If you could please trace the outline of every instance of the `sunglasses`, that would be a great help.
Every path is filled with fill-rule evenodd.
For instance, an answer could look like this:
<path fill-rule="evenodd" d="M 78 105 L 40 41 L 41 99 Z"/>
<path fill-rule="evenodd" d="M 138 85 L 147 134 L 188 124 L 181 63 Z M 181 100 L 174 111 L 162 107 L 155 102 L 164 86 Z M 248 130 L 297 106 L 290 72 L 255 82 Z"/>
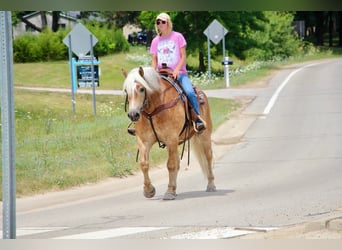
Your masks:
<path fill-rule="evenodd" d="M 162 22 L 162 24 L 166 24 L 166 21 L 161 21 L 159 20 L 155 22 L 157 23 L 155 24 L 160 25 Z"/>

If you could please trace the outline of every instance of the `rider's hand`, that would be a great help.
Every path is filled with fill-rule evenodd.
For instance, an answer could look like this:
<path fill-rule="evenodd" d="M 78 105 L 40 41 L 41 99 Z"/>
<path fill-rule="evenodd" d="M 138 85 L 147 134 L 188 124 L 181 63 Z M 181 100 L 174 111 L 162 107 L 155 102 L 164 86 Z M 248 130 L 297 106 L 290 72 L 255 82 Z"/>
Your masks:
<path fill-rule="evenodd" d="M 177 69 L 173 71 L 173 76 L 174 80 L 177 80 L 179 73 L 179 69 L 178 71 Z"/>

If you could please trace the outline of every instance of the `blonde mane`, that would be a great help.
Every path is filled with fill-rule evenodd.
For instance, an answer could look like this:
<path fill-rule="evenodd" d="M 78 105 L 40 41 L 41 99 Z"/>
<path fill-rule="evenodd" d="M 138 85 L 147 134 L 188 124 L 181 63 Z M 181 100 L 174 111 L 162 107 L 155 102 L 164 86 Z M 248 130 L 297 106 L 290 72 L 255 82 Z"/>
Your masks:
<path fill-rule="evenodd" d="M 132 87 L 133 89 L 135 85 L 137 81 L 138 82 L 143 85 L 147 92 L 149 94 L 159 89 L 160 87 L 160 83 L 159 85 L 160 78 L 159 74 L 154 68 L 150 67 L 143 67 L 144 74 L 143 78 L 139 72 L 139 68 L 135 68 L 130 71 L 127 76 L 124 82 L 123 86 L 123 90 L 128 94 L 132 92 Z"/>

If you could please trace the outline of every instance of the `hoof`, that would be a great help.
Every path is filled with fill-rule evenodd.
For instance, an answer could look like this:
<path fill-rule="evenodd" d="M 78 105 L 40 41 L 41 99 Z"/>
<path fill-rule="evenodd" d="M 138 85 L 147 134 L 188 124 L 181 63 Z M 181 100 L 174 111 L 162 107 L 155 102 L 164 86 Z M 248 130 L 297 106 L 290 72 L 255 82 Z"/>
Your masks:
<path fill-rule="evenodd" d="M 206 191 L 207 192 L 214 192 L 218 191 L 216 190 L 216 186 L 214 185 L 209 186 L 208 184 Z"/>
<path fill-rule="evenodd" d="M 166 192 L 163 198 L 163 200 L 174 200 L 176 197 L 176 193 Z"/>
<path fill-rule="evenodd" d="M 145 188 L 144 191 L 144 195 L 146 198 L 150 198 L 154 197 L 154 196 L 156 192 L 155 188 L 153 187 L 155 186 L 152 186 L 152 190 L 150 192 L 146 192 Z"/>

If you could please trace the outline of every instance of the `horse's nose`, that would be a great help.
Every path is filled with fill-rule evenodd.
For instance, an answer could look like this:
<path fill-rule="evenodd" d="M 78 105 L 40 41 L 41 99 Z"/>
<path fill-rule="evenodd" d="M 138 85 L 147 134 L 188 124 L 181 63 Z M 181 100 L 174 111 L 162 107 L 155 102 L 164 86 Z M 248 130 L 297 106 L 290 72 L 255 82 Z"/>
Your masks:
<path fill-rule="evenodd" d="M 130 121 L 138 121 L 140 117 L 140 114 L 139 113 L 135 111 L 132 111 L 128 113 L 128 117 L 132 120 Z"/>

